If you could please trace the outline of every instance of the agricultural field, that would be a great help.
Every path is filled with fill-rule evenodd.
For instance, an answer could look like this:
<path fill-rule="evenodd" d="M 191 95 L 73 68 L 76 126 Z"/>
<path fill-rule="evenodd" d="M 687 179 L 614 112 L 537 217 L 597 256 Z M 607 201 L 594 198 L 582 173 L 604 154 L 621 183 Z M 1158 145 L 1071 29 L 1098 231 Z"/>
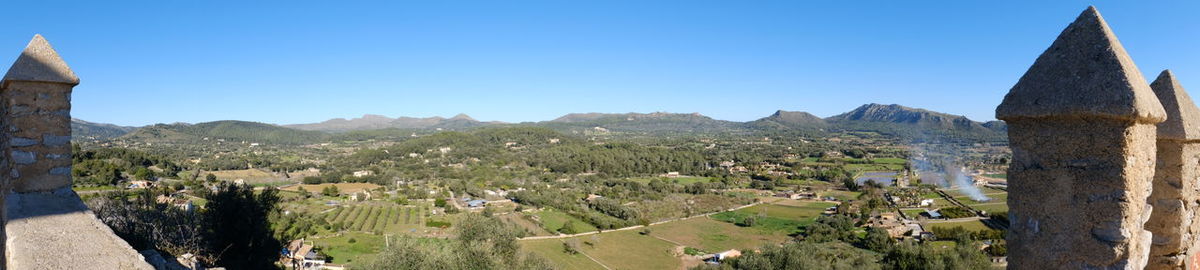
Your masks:
<path fill-rule="evenodd" d="M 932 228 L 945 228 L 962 227 L 969 231 L 981 231 L 991 229 L 981 221 L 977 220 L 967 220 L 969 221 L 945 222 L 930 222 L 923 225 L 928 230 L 932 230 Z"/>
<path fill-rule="evenodd" d="M 365 190 L 373 190 L 382 187 L 382 186 L 370 183 L 324 183 L 315 185 L 305 184 L 293 185 L 291 186 L 280 188 L 280 190 L 297 192 L 301 186 L 307 191 L 311 193 L 318 193 L 328 186 L 336 186 L 341 194 L 346 194 L 358 192 Z"/>
<path fill-rule="evenodd" d="M 824 191 L 818 192 L 818 196 L 822 197 L 833 197 L 840 201 L 844 201 L 853 200 L 857 199 L 861 194 L 861 192 L 850 191 L 834 190 Z"/>
<path fill-rule="evenodd" d="M 201 180 L 206 174 L 212 174 L 220 180 L 231 181 L 238 179 L 243 179 L 248 184 L 254 184 L 276 182 L 288 179 L 281 175 L 277 175 L 274 173 L 260 169 L 244 169 L 240 170 L 203 171 L 200 175 Z M 291 178 L 297 181 L 301 178 Z"/>
<path fill-rule="evenodd" d="M 311 239 L 319 249 L 332 258 L 332 263 L 337 264 L 352 264 L 371 260 L 384 248 L 385 236 L 365 233 L 351 232 L 332 237 L 324 238 L 315 238 Z"/>
<path fill-rule="evenodd" d="M 351 206 L 339 207 L 324 214 L 325 219 L 336 227 L 340 225 L 342 229 L 349 231 L 373 233 L 411 233 L 423 229 L 423 224 L 427 220 L 424 216 L 428 208 L 424 206 L 404 206 L 388 203 L 365 203 Z"/>
<path fill-rule="evenodd" d="M 539 254 L 548 259 L 554 264 L 564 269 L 574 269 L 578 266 L 582 269 L 595 269 L 595 267 L 603 267 L 598 265 L 594 266 L 586 264 L 589 260 L 584 254 L 595 259 L 605 266 L 612 269 L 678 269 L 682 263 L 675 253 L 676 245 L 652 236 L 642 235 L 633 230 L 625 230 L 561 239 L 549 239 L 521 241 L 523 248 L 529 251 Z M 581 254 L 571 255 L 564 252 L 563 241 L 578 241 Z"/>
<path fill-rule="evenodd" d="M 547 239 L 543 240 L 521 241 L 521 249 L 526 252 L 534 253 L 548 260 L 554 265 L 561 269 L 603 270 L 605 268 L 590 259 L 583 254 L 571 254 L 564 251 L 564 242 L 560 239 Z"/>
<path fill-rule="evenodd" d="M 533 221 L 523 216 L 524 213 L 510 213 L 512 214 L 497 215 L 496 217 L 507 223 L 516 225 L 526 231 L 531 236 L 543 236 L 556 235 L 557 233 L 551 232 L 540 226 Z"/>
<path fill-rule="evenodd" d="M 651 235 L 665 239 L 676 243 L 710 252 L 718 252 L 731 249 L 755 249 L 767 244 L 780 243 L 792 238 L 781 232 L 764 233 L 763 231 L 751 229 L 706 217 L 698 217 L 690 219 L 651 226 Z"/>
<path fill-rule="evenodd" d="M 981 188 L 982 193 L 992 199 L 984 202 L 975 201 L 960 191 L 956 190 L 946 190 L 946 194 L 953 196 L 957 200 L 977 210 L 981 210 L 990 213 L 1008 211 L 1007 201 L 1008 193 L 1002 190 L 990 188 Z"/>
<path fill-rule="evenodd" d="M 735 224 L 743 223 L 747 218 L 758 217 L 756 222 L 751 227 L 770 232 L 782 232 L 786 234 L 791 234 L 800 232 L 802 227 L 812 223 L 826 208 L 837 205 L 833 203 L 823 202 L 808 202 L 803 206 L 795 206 L 778 204 L 781 200 L 774 203 L 762 204 L 729 212 L 724 212 L 712 215 L 712 219 Z"/>
<path fill-rule="evenodd" d="M 569 220 L 574 226 L 575 232 L 579 233 L 595 231 L 598 229 L 594 226 L 577 218 L 556 210 L 550 209 L 546 209 L 541 211 L 536 212 L 535 215 L 540 219 L 543 226 L 546 230 L 553 232 L 558 232 Z"/>

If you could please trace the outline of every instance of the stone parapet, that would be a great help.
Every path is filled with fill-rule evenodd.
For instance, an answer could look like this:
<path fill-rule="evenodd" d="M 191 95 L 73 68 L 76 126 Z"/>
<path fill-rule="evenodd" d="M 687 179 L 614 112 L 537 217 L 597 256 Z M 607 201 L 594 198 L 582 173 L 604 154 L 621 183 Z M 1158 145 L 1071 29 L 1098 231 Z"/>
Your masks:
<path fill-rule="evenodd" d="M 1200 229 L 1200 224 L 1194 221 L 1196 212 L 1200 207 L 1200 184 L 1195 181 L 1200 178 L 1200 112 L 1186 91 L 1175 78 L 1169 70 L 1161 73 L 1151 86 L 1167 113 L 1168 120 L 1158 124 L 1157 141 L 1157 161 L 1152 193 L 1148 201 L 1153 207 L 1151 218 L 1146 224 L 1146 229 L 1154 233 L 1147 269 L 1161 270 L 1170 269 L 1182 269 L 1189 258 L 1195 255 L 1196 236 Z"/>
<path fill-rule="evenodd" d="M 37 35 L 30 42 L 5 75 L 0 86 L 0 108 L 4 108 L 0 118 L 0 145 L 5 153 L 0 169 L 3 186 L 0 190 L 4 218 L 3 235 L 3 252 L 6 269 L 153 269 L 132 247 L 96 218 L 72 189 L 71 167 L 72 159 L 70 116 L 72 88 L 80 81 L 42 36 Z"/>
<path fill-rule="evenodd" d="M 1155 169 L 1157 124 L 1167 118 L 1164 109 L 1105 21 L 1094 8 L 1089 8 L 1067 27 L 1012 88 L 996 111 L 997 118 L 1008 122 L 1009 143 L 1014 155 L 1008 171 L 1010 230 L 1007 236 L 1009 269 L 1141 269 L 1146 265 L 1152 236 L 1143 226 L 1151 215 L 1151 207 L 1147 202 Z"/>

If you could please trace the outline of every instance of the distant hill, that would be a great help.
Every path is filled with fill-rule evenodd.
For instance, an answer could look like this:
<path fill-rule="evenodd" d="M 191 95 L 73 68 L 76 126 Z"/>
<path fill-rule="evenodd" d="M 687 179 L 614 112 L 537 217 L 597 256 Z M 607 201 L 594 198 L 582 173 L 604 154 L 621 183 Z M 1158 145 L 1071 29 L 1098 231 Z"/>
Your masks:
<path fill-rule="evenodd" d="M 306 131 L 263 123 L 242 121 L 227 120 L 192 124 L 159 124 L 142 128 L 120 137 L 120 139 L 148 142 L 189 142 L 202 141 L 206 138 L 213 140 L 223 139 L 227 141 L 237 142 L 281 144 L 306 144 L 319 142 L 331 137 L 327 133 L 316 131 Z"/>
<path fill-rule="evenodd" d="M 616 114 L 594 113 L 578 113 L 568 114 L 553 120 L 535 123 L 534 125 L 547 127 L 562 130 L 576 131 L 587 130 L 601 130 L 621 132 L 655 133 L 670 132 L 676 133 L 680 132 L 699 133 L 742 131 L 746 130 L 743 123 L 713 119 L 698 113 L 674 113 L 657 112 L 653 113 L 634 113 Z"/>
<path fill-rule="evenodd" d="M 778 129 L 801 128 L 823 128 L 827 126 L 826 120 L 806 112 L 777 110 L 773 115 L 746 123 L 749 127 L 760 129 Z"/>
<path fill-rule="evenodd" d="M 160 124 L 138 128 L 92 123 L 80 120 L 73 121 L 74 135 L 100 140 L 111 138 L 144 142 L 181 142 L 223 139 L 227 141 L 281 144 L 304 144 L 335 140 L 398 139 L 445 130 L 466 130 L 487 127 L 502 127 L 521 126 L 546 128 L 566 133 L 593 135 L 610 134 L 671 136 L 700 134 L 719 135 L 771 134 L 782 136 L 818 136 L 833 131 L 870 131 L 918 140 L 943 138 L 992 141 L 1005 140 L 1007 126 L 1001 121 L 975 122 L 966 117 L 899 105 L 866 104 L 845 113 L 823 119 L 807 112 L 779 110 L 768 116 L 749 122 L 720 121 L 697 113 L 573 113 L 548 121 L 511 124 L 496 122 L 481 122 L 462 113 L 451 118 L 435 117 L 422 118 L 404 117 L 393 118 L 377 115 L 365 115 L 361 118 L 345 119 L 333 119 L 319 123 L 281 126 L 247 121 L 220 121 L 192 124 Z"/>
<path fill-rule="evenodd" d="M 74 140 L 102 140 L 114 138 L 124 135 L 138 128 L 136 127 L 120 126 L 111 124 L 97 123 L 90 122 L 78 119 L 72 118 L 71 124 L 72 136 Z"/>
<path fill-rule="evenodd" d="M 1002 122 L 997 121 L 982 123 L 971 120 L 964 116 L 943 113 L 893 104 L 889 105 L 877 104 L 872 103 L 864 105 L 845 113 L 826 118 L 825 121 L 845 129 L 869 130 L 908 136 L 924 136 L 935 135 L 984 140 L 1004 139 L 1003 132 L 1006 128 Z"/>
<path fill-rule="evenodd" d="M 350 119 L 336 118 L 318 123 L 285 125 L 284 127 L 292 128 L 301 130 L 335 132 L 341 132 L 383 129 L 462 129 L 493 124 L 497 122 L 482 122 L 474 119 L 464 114 L 460 114 L 450 118 L 436 117 L 420 118 L 406 117 L 390 118 L 385 116 L 368 114 L 362 117 Z"/>

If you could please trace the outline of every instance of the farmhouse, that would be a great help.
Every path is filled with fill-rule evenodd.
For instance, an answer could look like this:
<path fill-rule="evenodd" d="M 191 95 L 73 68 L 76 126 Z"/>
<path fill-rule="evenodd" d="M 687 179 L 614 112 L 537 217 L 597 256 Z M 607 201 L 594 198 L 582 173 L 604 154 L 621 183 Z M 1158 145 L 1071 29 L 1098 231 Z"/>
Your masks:
<path fill-rule="evenodd" d="M 362 177 L 369 176 L 374 174 L 374 172 L 369 170 L 359 170 L 361 171 L 356 171 L 352 173 L 354 177 Z"/>
<path fill-rule="evenodd" d="M 288 244 L 282 252 L 283 257 L 281 260 L 285 265 L 289 265 L 293 269 L 303 270 L 304 269 L 324 269 L 325 261 L 325 257 L 315 251 L 313 245 L 303 243 L 303 239 L 298 240 L 294 240 Z"/>

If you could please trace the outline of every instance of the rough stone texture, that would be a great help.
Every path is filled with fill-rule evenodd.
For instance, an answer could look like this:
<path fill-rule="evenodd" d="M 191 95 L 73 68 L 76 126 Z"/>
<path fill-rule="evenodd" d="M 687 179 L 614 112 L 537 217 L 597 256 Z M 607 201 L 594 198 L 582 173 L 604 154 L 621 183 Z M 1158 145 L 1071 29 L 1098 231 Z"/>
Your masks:
<path fill-rule="evenodd" d="M 1010 146 L 1014 156 L 1009 172 L 1009 200 L 1011 227 L 1008 236 L 1010 269 L 1044 269 L 1048 264 L 1070 269 L 1096 268 L 1105 269 L 1142 269 L 1152 237 L 1142 226 L 1151 214 L 1146 199 L 1149 194 L 1155 159 L 1154 140 L 1156 131 L 1154 125 L 1102 118 L 1050 118 L 1037 121 L 1013 121 L 1009 123 Z"/>
<path fill-rule="evenodd" d="M 6 242 L 7 250 L 7 269 L 155 269 L 144 261 L 143 257 L 128 244 L 113 233 L 107 226 L 97 219 L 75 193 L 68 187 L 59 189 L 52 192 L 12 193 L 7 195 L 6 204 L 8 215 L 5 228 L 9 236 Z"/>
<path fill-rule="evenodd" d="M 57 82 L 33 81 L 5 81 L 0 97 L 3 97 L 5 105 L 12 107 L 23 107 L 24 114 L 7 116 L 9 135 L 19 138 L 35 138 L 33 145 L 24 140 L 10 148 L 14 163 L 11 168 L 16 171 L 11 186 L 12 190 L 19 192 L 34 192 L 47 191 L 71 185 L 72 181 L 69 174 L 71 163 L 70 159 L 48 157 L 69 157 L 72 151 L 69 144 L 70 134 L 70 104 L 69 99 L 73 85 Z"/>
<path fill-rule="evenodd" d="M 1200 140 L 1200 110 L 1194 103 L 1186 91 L 1178 81 L 1170 70 L 1163 70 L 1150 87 L 1159 100 L 1168 116 L 1164 122 L 1158 124 L 1158 139 L 1186 140 Z"/>
<path fill-rule="evenodd" d="M 1048 49 L 1039 56 L 1035 62 L 1005 97 L 997 112 L 997 118 L 1002 120 L 1023 117 L 1031 118 L 1070 115 L 1085 115 L 1125 119 L 1144 119 L 1152 123 L 1161 122 L 1165 117 L 1165 113 L 1140 72 L 1101 16 L 1093 7 L 1090 7 L 1065 29 Z"/>
<path fill-rule="evenodd" d="M 1149 261 L 1146 269 L 1182 269 L 1189 256 L 1194 254 L 1197 233 L 1200 232 L 1200 224 L 1193 220 L 1196 212 L 1200 207 L 1200 183 L 1196 183 L 1195 179 L 1200 179 L 1200 129 L 1200 111 L 1170 71 L 1163 71 L 1151 86 L 1168 115 L 1167 121 L 1158 124 L 1156 172 L 1153 181 L 1153 191 L 1148 201 L 1154 206 L 1150 220 L 1146 224 L 1146 229 L 1153 233 L 1153 238 Z"/>
<path fill-rule="evenodd" d="M 1013 158 L 1008 171 L 1010 197 L 1008 201 L 1011 225 L 1007 238 L 1009 246 L 1008 269 L 1142 269 L 1147 263 L 1152 237 L 1143 227 L 1153 211 L 1147 201 L 1155 168 L 1157 124 L 1166 119 L 1166 112 L 1132 61 L 1097 11 L 1089 6 L 1034 63 L 1007 95 L 996 111 L 998 118 L 1007 122 Z"/>
<path fill-rule="evenodd" d="M 40 34 L 36 36 L 29 42 L 24 50 L 5 75 L 3 79 L 6 83 L 10 81 L 29 81 L 52 82 L 62 83 L 74 85 L 79 83 L 79 80 L 73 72 L 62 59 L 47 41 Z"/>

